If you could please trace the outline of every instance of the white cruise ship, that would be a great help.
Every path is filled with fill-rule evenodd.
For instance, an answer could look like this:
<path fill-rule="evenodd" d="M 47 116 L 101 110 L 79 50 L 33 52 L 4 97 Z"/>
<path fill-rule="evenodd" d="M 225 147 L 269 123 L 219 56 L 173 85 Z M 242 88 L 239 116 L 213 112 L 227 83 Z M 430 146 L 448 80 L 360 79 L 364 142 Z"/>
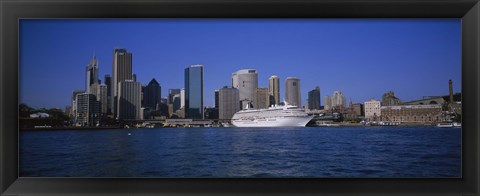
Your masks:
<path fill-rule="evenodd" d="M 234 114 L 232 118 L 232 124 L 237 127 L 289 127 L 287 126 L 304 127 L 314 116 L 308 116 L 304 111 L 304 109 L 286 104 L 285 106 L 277 106 L 271 107 L 267 109 L 248 109 L 242 110 Z"/>

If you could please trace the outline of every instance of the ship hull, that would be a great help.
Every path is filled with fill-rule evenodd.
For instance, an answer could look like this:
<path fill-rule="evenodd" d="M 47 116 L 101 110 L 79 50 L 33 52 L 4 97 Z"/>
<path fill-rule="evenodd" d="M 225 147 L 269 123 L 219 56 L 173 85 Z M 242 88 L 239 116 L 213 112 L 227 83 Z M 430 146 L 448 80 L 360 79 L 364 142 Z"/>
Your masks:
<path fill-rule="evenodd" d="M 232 120 L 232 124 L 236 127 L 305 127 L 306 125 L 313 117 L 309 116 L 302 116 L 300 117 L 281 117 L 271 118 L 259 119 L 255 119 L 247 120 L 249 119 L 236 120 Z"/>

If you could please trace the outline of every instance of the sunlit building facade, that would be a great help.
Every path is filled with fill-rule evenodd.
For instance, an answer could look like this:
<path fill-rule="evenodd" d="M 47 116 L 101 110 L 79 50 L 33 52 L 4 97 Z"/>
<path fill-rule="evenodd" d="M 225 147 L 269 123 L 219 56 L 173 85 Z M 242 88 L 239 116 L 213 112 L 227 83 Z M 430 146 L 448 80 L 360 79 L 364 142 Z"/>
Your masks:
<path fill-rule="evenodd" d="M 365 102 L 364 101 L 364 106 L 365 118 L 371 121 L 375 121 L 381 119 L 379 118 L 381 115 L 381 102 L 373 99 L 370 100 Z"/>
<path fill-rule="evenodd" d="M 295 77 L 287 77 L 285 81 L 285 100 L 288 104 L 296 106 L 301 107 L 301 103 L 300 84 L 300 79 Z"/>
<path fill-rule="evenodd" d="M 269 93 L 269 97 L 270 95 L 269 101 L 269 105 L 279 105 L 281 101 L 280 100 L 280 88 L 279 77 L 275 75 L 271 75 L 269 79 L 269 89 L 268 87 Z"/>
<path fill-rule="evenodd" d="M 236 72 L 232 73 L 232 87 L 233 87 L 239 90 L 239 99 L 241 106 L 242 109 L 246 107 L 248 103 L 249 105 L 250 103 L 250 107 L 255 107 L 255 96 L 256 90 L 258 87 L 258 75 L 257 70 L 251 69 L 242 69 L 244 70 L 239 70 Z"/>

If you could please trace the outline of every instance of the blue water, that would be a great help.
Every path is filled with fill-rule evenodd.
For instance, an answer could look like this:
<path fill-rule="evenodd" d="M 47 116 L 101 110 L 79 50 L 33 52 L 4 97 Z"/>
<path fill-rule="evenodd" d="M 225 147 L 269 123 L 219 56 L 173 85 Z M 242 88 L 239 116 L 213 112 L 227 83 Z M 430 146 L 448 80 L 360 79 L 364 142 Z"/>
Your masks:
<path fill-rule="evenodd" d="M 428 127 L 303 127 L 298 128 L 175 128 L 141 129 L 89 130 L 39 131 L 20 131 L 20 142 L 19 175 L 23 177 L 187 177 L 461 177 L 461 129 Z"/>

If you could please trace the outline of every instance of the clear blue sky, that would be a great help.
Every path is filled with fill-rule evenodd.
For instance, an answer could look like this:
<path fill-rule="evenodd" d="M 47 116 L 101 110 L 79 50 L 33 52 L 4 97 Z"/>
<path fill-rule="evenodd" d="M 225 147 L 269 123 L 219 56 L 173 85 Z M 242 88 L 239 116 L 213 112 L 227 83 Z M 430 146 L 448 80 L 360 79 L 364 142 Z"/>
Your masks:
<path fill-rule="evenodd" d="M 70 104 L 72 91 L 85 89 L 85 67 L 95 52 L 99 63 L 99 76 L 103 83 L 105 73 L 111 75 L 113 49 L 120 47 L 125 48 L 133 53 L 133 70 L 141 84 L 147 84 L 154 77 L 162 86 L 162 97 L 167 96 L 169 88 L 182 88 L 184 84 L 183 75 L 185 67 L 194 64 L 203 64 L 205 68 L 205 106 L 212 106 L 214 102 L 214 90 L 226 85 L 231 85 L 231 73 L 246 68 L 258 70 L 259 87 L 268 87 L 268 77 L 275 74 L 280 77 L 281 97 L 284 97 L 285 78 L 290 76 L 300 78 L 302 102 L 305 106 L 308 91 L 320 85 L 321 97 L 323 106 L 323 96 L 330 95 L 336 90 L 342 91 L 348 101 L 363 102 L 371 98 L 381 99 L 382 94 L 391 90 L 403 101 L 419 99 L 423 96 L 442 95 L 448 94 L 448 80 L 453 79 L 454 92 L 461 92 L 461 19 L 312 19 L 308 20 L 258 19 L 191 19 L 67 20 L 37 20 L 20 20 L 20 101 L 33 107 L 62 108 Z"/>

